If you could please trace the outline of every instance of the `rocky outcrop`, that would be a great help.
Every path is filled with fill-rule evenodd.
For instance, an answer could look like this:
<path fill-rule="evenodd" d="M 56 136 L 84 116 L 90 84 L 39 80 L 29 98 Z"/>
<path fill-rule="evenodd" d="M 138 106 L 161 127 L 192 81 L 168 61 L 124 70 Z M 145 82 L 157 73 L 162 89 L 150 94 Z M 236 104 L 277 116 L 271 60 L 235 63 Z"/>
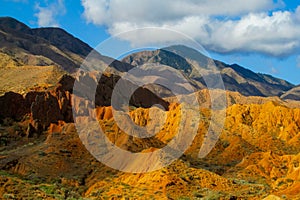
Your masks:
<path fill-rule="evenodd" d="M 38 123 L 34 127 L 38 129 L 38 127 L 42 127 L 43 130 L 50 126 L 51 123 L 57 123 L 61 120 L 67 122 L 73 122 L 72 108 L 71 103 L 71 92 L 62 90 L 59 85 L 56 89 L 50 92 L 37 93 L 33 93 L 27 96 L 27 102 L 30 102 L 31 98 L 35 95 L 35 100 L 31 104 L 30 110 L 33 122 Z"/>
<path fill-rule="evenodd" d="M 93 99 L 95 102 L 95 106 L 109 106 L 112 104 L 111 100 L 113 92 L 117 83 L 121 78 L 120 76 L 111 74 L 102 75 L 100 79 L 98 80 L 98 84 L 96 84 L 96 78 L 90 73 L 85 73 L 78 78 L 76 96 L 86 98 L 92 101 Z M 129 105 L 137 107 L 141 107 L 148 108 L 155 104 L 159 104 L 163 106 L 168 111 L 169 103 L 158 96 L 148 89 L 143 87 L 137 87 L 132 83 L 128 81 L 123 80 L 122 85 L 124 88 L 124 90 L 120 89 L 121 90 L 117 92 L 127 92 L 132 91 L 133 88 L 137 88 L 133 93 L 129 101 Z M 120 106 L 118 106 L 114 109 L 120 109 Z M 119 105 L 124 103 L 117 102 L 119 103 Z M 122 100 L 121 98 L 116 101 Z M 90 96 L 94 94 L 96 96 Z M 127 105 L 128 107 L 128 103 L 126 101 Z"/>
<path fill-rule="evenodd" d="M 61 115 L 63 116 L 63 120 L 68 123 L 69 122 L 73 122 L 72 110 L 71 99 L 72 97 L 70 92 L 66 91 L 58 91 L 57 94 L 56 98 L 57 98 Z"/>
<path fill-rule="evenodd" d="M 47 129 L 51 123 L 57 123 L 61 120 L 65 122 L 73 122 L 73 117 L 71 101 L 73 95 L 77 95 L 81 101 L 75 101 L 74 104 L 75 109 L 78 113 L 80 115 L 80 109 L 85 110 L 88 106 L 91 107 L 91 105 L 87 100 L 83 93 L 72 94 L 75 79 L 72 76 L 64 75 L 55 89 L 51 91 L 42 92 L 32 91 L 27 93 L 24 98 L 21 94 L 10 92 L 5 94 L 4 96 L 0 97 L 0 105 L 2 109 L 0 111 L 0 116 L 2 119 L 7 118 L 12 118 L 19 121 L 27 114 L 31 116 L 31 124 L 28 128 L 27 133 L 28 136 L 32 136 L 34 131 L 36 132 L 40 132 Z M 103 75 L 98 83 L 99 83 L 95 92 L 95 106 L 110 106 L 112 93 L 116 84 L 120 77 L 113 75 Z M 129 103 L 136 107 L 150 107 L 155 104 L 161 104 L 167 111 L 169 103 L 157 96 L 149 90 L 144 88 L 138 88 L 133 94 Z M 86 74 L 81 80 L 83 91 L 92 93 L 91 89 L 91 85 L 95 85 L 95 79 L 91 74 Z M 90 113 L 81 113 L 85 115 Z M 81 104 L 84 100 L 85 104 Z"/>
<path fill-rule="evenodd" d="M 42 125 L 43 129 L 44 129 L 50 125 L 51 123 L 55 123 L 59 120 L 63 120 L 63 117 L 60 111 L 60 109 L 58 101 L 54 96 L 49 93 L 45 93 L 41 95 L 37 95 L 35 101 L 32 103 L 31 108 L 32 118 L 35 122 L 36 121 Z"/>
<path fill-rule="evenodd" d="M 3 97 L 2 95 L 0 98 L 0 118 L 11 118 L 15 120 L 21 120 L 24 115 L 29 112 L 29 106 L 28 108 L 25 100 L 22 95 L 17 93 L 11 92 L 6 92 Z"/>
<path fill-rule="evenodd" d="M 66 74 L 64 75 L 63 75 L 58 83 L 58 85 L 56 89 L 56 90 L 69 91 L 71 94 L 73 91 L 73 90 L 75 79 L 71 76 Z"/>
<path fill-rule="evenodd" d="M 18 121 L 22 120 L 25 115 L 31 115 L 31 123 L 27 130 L 27 135 L 32 135 L 35 131 L 39 132 L 46 129 L 51 123 L 56 123 L 60 120 L 67 122 L 73 122 L 71 100 L 71 93 L 67 91 L 57 89 L 51 92 L 37 92 L 33 91 L 28 93 L 24 97 L 20 94 L 12 92 L 5 93 L 5 95 L 0 97 L 0 119 L 9 118 Z"/>
<path fill-rule="evenodd" d="M 113 116 L 113 115 L 111 106 L 107 107 L 100 107 L 96 108 L 97 119 L 100 120 L 108 120 L 114 117 Z"/>

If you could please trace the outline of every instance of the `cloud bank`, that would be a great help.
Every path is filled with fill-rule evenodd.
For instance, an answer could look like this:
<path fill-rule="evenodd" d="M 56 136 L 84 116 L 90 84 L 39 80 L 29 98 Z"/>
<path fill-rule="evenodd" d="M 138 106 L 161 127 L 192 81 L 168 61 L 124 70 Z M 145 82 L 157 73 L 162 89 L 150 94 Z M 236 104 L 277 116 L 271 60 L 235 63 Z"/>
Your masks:
<path fill-rule="evenodd" d="M 184 33 L 196 40 L 208 50 L 220 53 L 232 53 L 236 52 L 243 53 L 260 53 L 280 57 L 287 56 L 299 53 L 300 47 L 300 5 L 295 11 L 287 11 L 283 9 L 284 5 L 282 1 L 273 2 L 272 0 L 246 0 L 242 1 L 232 0 L 225 1 L 213 0 L 188 0 L 184 1 L 178 0 L 154 0 L 150 1 L 140 0 L 82 0 L 84 11 L 83 15 L 88 22 L 98 25 L 104 25 L 109 33 L 112 35 L 137 28 L 148 27 L 159 27 L 171 29 Z M 153 43 L 156 38 L 160 41 L 160 35 L 156 37 L 142 38 L 123 38 L 131 41 L 133 45 L 136 43 L 143 44 Z"/>
<path fill-rule="evenodd" d="M 35 15 L 37 18 L 37 22 L 39 27 L 58 27 L 59 25 L 59 24 L 56 19 L 57 16 L 62 15 L 65 13 L 65 9 L 64 0 L 58 0 L 46 6 L 40 6 L 40 4 L 36 4 L 35 7 L 36 11 L 37 9 L 37 13 L 35 13 Z"/>

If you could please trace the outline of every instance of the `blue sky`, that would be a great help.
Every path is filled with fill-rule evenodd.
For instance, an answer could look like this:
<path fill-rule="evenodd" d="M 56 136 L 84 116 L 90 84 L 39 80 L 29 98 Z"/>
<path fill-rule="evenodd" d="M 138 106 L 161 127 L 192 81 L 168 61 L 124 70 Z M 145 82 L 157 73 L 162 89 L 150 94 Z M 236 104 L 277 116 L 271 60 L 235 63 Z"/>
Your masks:
<path fill-rule="evenodd" d="M 44 0 L 40 1 L 30 0 L 0 0 L 0 16 L 11 16 L 34 28 L 53 26 L 60 27 L 94 47 L 112 35 L 137 28 L 150 27 L 161 27 L 175 30 L 184 33 L 203 45 L 212 57 L 230 64 L 237 63 L 256 72 L 271 74 L 289 81 L 295 84 L 300 84 L 300 2 L 289 0 L 239 0 L 229 0 L 225 1 L 211 0 L 188 0 L 184 1 L 178 0 L 154 0 L 150 1 L 144 0 L 84 0 L 80 1 L 62 0 Z M 143 38 L 143 41 L 129 40 L 133 45 L 137 42 L 153 42 L 148 38 Z"/>

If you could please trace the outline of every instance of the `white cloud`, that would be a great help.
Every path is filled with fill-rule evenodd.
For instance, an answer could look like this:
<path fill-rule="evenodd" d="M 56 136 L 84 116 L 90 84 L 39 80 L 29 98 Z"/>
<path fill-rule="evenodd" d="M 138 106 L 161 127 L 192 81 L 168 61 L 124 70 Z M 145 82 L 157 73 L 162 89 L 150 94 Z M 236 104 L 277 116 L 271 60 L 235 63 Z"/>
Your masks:
<path fill-rule="evenodd" d="M 84 15 L 88 21 L 99 25 L 106 24 L 108 25 L 117 22 L 134 22 L 138 23 L 151 22 L 165 23 L 169 21 L 175 21 L 189 16 L 210 15 L 219 15 L 234 16 L 251 12 L 264 11 L 262 10 L 273 8 L 275 5 L 272 0 L 245 0 L 241 1 L 233 0 L 222 1 L 218 0 L 184 0 L 186 1 L 178 0 L 154 0 L 150 1 L 142 0 L 82 0 L 82 4 L 85 9 L 84 11 Z"/>
<path fill-rule="evenodd" d="M 295 18 L 299 23 L 300 21 L 300 6 L 298 6 L 295 13 Z"/>
<path fill-rule="evenodd" d="M 40 4 L 36 4 L 36 8 L 37 12 L 35 15 L 36 16 L 38 20 L 37 22 L 39 27 L 58 27 L 59 25 L 59 24 L 56 19 L 57 16 L 62 15 L 66 12 L 65 11 L 64 0 L 57 0 L 57 1 L 51 4 L 44 7 L 40 6 Z"/>
<path fill-rule="evenodd" d="M 253 52 L 267 54 L 277 56 L 284 56 L 295 53 L 300 50 L 300 5 L 295 12 L 281 10 L 277 10 L 285 4 L 281 1 L 275 3 L 271 0 L 246 0 L 242 1 L 232 0 L 225 1 L 213 0 L 188 0 L 184 1 L 178 0 L 154 0 L 150 1 L 140 0 L 82 0 L 82 4 L 84 8 L 83 14 L 87 21 L 98 25 L 102 25 L 106 26 L 109 33 L 113 35 L 136 28 L 149 27 L 162 27 L 176 30 L 186 34 L 192 37 L 201 43 L 205 48 L 213 51 L 222 53 L 243 52 Z M 161 36 L 157 36 L 161 38 L 153 37 L 140 37 L 140 41 L 136 38 L 124 38 L 129 40 L 133 43 L 147 43 L 151 40 L 162 40 Z"/>

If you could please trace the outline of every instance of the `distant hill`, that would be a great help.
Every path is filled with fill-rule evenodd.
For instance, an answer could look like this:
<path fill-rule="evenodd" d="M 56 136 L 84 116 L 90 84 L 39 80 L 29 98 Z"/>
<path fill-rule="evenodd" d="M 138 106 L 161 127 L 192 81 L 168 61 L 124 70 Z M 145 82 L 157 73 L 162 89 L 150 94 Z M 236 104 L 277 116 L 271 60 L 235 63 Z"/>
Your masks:
<path fill-rule="evenodd" d="M 180 45 L 176 46 L 172 46 L 154 51 L 147 51 L 130 54 L 121 61 L 123 61 L 135 66 L 147 63 L 158 63 L 172 67 L 179 70 L 193 81 L 192 82 L 200 88 L 203 88 L 205 84 L 201 74 L 196 69 L 206 70 L 210 60 L 212 60 L 194 49 L 185 46 Z M 294 87 L 294 85 L 284 80 L 273 77 L 272 76 L 253 72 L 236 64 L 230 65 L 224 63 L 216 60 L 213 60 L 217 68 L 220 72 L 223 79 L 226 90 L 235 91 L 247 96 L 279 96 Z"/>
<path fill-rule="evenodd" d="M 296 86 L 290 90 L 286 92 L 282 95 L 281 94 L 281 98 L 285 100 L 288 99 L 300 101 L 300 85 L 299 85 L 297 86 Z"/>

